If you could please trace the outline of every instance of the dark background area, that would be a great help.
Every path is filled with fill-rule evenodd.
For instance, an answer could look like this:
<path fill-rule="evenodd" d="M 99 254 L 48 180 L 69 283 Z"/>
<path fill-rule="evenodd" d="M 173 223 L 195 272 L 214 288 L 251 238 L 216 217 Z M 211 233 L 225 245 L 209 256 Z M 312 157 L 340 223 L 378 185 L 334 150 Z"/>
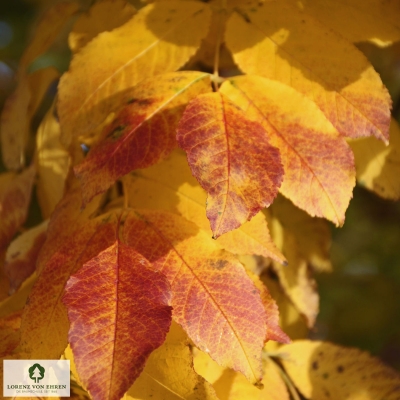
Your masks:
<path fill-rule="evenodd" d="M 313 338 L 327 340 L 340 344 L 359 347 L 381 357 L 385 362 L 400 370 L 400 203 L 383 200 L 361 188 L 357 187 L 346 215 L 346 223 L 340 230 L 332 227 L 333 241 L 331 253 L 334 269 L 332 274 L 319 274 L 317 278 L 321 300 L 321 309 L 316 326 L 311 334 Z M 29 39 L 35 19 L 53 1 L 45 0 L 1 0 L 0 5 L 0 109 L 15 85 L 14 79 L 20 56 Z M 362 43 L 357 45 L 369 59 L 381 76 L 393 99 L 393 113 L 396 119 L 400 121 L 400 42 L 382 50 L 369 43 Z M 58 40 L 48 53 L 36 62 L 36 68 L 51 65 L 56 66 L 61 72 L 67 68 L 70 55 L 64 40 Z M 33 225 L 38 222 L 39 214 L 37 205 L 34 201 L 27 225 Z M 4 172 L 4 167 L 0 165 L 0 172 Z"/>

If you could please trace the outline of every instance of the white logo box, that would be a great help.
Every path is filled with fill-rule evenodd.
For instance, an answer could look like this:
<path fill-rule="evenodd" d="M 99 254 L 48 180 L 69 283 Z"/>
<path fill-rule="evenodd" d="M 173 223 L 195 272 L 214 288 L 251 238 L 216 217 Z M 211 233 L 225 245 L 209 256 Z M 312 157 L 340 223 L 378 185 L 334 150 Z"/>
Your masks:
<path fill-rule="evenodd" d="M 3 360 L 3 397 L 70 397 L 70 360 Z"/>

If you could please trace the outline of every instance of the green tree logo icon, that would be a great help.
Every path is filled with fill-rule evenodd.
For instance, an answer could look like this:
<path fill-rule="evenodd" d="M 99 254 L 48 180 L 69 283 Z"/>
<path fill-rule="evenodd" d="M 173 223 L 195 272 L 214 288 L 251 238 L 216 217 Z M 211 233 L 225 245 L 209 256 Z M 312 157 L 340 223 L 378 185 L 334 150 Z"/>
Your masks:
<path fill-rule="evenodd" d="M 37 383 L 42 379 L 44 378 L 45 368 L 40 365 L 41 364 L 36 363 L 33 365 L 28 369 L 29 373 L 29 377 Z"/>

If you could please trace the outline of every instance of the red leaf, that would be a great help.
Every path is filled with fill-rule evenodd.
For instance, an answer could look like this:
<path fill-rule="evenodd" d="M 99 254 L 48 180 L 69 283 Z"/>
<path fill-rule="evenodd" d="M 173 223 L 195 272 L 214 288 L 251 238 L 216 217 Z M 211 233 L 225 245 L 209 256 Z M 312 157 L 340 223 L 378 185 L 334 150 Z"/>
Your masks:
<path fill-rule="evenodd" d="M 87 158 L 80 164 L 74 168 L 74 172 L 81 181 L 83 192 L 83 206 L 95 196 L 107 190 L 117 179 L 135 169 L 147 167 L 159 161 L 169 154 L 176 145 L 175 130 L 186 104 L 197 95 L 211 90 L 209 74 L 197 72 L 178 72 L 163 75 L 143 81 L 132 90 L 132 98 L 127 106 L 120 112 L 112 123 L 102 132 L 100 144 L 92 147 Z"/>
<path fill-rule="evenodd" d="M 162 274 L 153 270 L 148 261 L 134 250 L 117 240 L 112 245 L 86 263 L 67 283 L 63 300 L 68 310 L 68 316 L 71 323 L 69 338 L 80 378 L 94 399 L 112 399 L 119 400 L 140 374 L 150 353 L 164 342 L 171 323 L 170 288 L 168 281 Z"/>
<path fill-rule="evenodd" d="M 263 208 L 269 206 L 277 194 L 280 185 L 282 181 L 283 171 L 278 150 L 269 143 L 266 132 L 260 124 L 249 120 L 241 110 L 222 94 L 218 93 L 210 93 L 199 96 L 190 102 L 179 124 L 177 138 L 180 145 L 187 153 L 189 164 L 193 174 L 208 193 L 207 206 L 207 215 L 215 238 L 238 227 L 255 215 Z"/>
<path fill-rule="evenodd" d="M 173 319 L 183 327 L 195 344 L 222 365 L 229 367 L 241 372 L 255 384 L 261 377 L 261 352 L 266 334 L 266 314 L 258 291 L 247 275 L 242 265 L 229 253 L 223 250 L 203 231 L 199 231 L 197 227 L 180 216 L 160 211 L 141 211 L 140 215 L 133 212 L 127 217 L 124 227 L 124 238 L 127 243 L 151 262 L 154 268 L 164 273 L 171 285 L 172 293 Z"/>

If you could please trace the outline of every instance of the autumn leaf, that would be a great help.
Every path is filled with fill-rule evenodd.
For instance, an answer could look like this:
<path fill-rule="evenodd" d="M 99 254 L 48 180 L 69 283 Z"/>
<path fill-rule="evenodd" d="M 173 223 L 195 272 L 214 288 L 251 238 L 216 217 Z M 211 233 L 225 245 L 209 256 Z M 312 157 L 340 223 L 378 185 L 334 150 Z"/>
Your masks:
<path fill-rule="evenodd" d="M 276 303 L 265 284 L 262 281 L 259 276 L 247 270 L 247 273 L 250 277 L 254 284 L 260 292 L 261 299 L 265 309 L 267 317 L 267 331 L 265 341 L 266 342 L 270 340 L 276 341 L 282 343 L 290 343 L 290 339 L 286 333 L 280 328 L 279 323 L 279 314 L 278 307 Z"/>
<path fill-rule="evenodd" d="M 306 1 L 302 1 L 301 6 L 297 6 L 301 11 L 311 16 L 324 25 L 339 33 L 351 42 L 356 43 L 365 41 L 369 41 L 381 47 L 389 45 L 400 40 L 400 30 L 391 24 L 381 15 L 363 0 L 352 0 L 339 4 L 333 0 L 311 0 Z M 295 0 L 291 0 L 292 4 L 296 4 Z M 378 1 L 373 0 L 377 6 Z"/>
<path fill-rule="evenodd" d="M 69 324 L 66 309 L 61 300 L 64 288 L 70 276 L 78 271 L 81 266 L 114 243 L 115 233 L 115 223 L 104 221 L 98 219 L 89 221 L 78 229 L 73 235 L 63 239 L 63 243 L 54 249 L 50 256 L 45 257 L 46 262 L 42 264 L 39 277 L 32 290 L 22 316 L 21 331 L 21 351 L 25 352 L 31 359 L 56 359 L 60 357 L 67 345 Z M 50 235 L 50 229 L 47 234 Z"/>
<path fill-rule="evenodd" d="M 271 144 L 279 149 L 285 173 L 280 192 L 290 199 L 299 207 L 303 209 L 313 216 L 324 217 L 332 221 L 337 225 L 342 225 L 344 221 L 344 214 L 350 200 L 355 182 L 354 160 L 351 150 L 345 141 L 313 103 L 308 99 L 289 87 L 278 82 L 259 77 L 236 77 L 222 85 L 221 90 L 228 98 L 245 111 L 247 117 L 261 123 Z"/>
<path fill-rule="evenodd" d="M 198 72 L 178 72 L 161 75 L 156 79 L 152 78 L 143 81 L 132 90 L 130 101 L 110 125 L 106 127 L 101 136 L 101 142 L 97 145 L 93 146 L 85 160 L 74 168 L 75 173 L 82 183 L 83 206 L 96 195 L 105 191 L 120 177 L 135 169 L 150 166 L 169 154 L 176 145 L 175 134 L 175 129 L 187 103 L 199 94 L 211 91 L 209 74 Z"/>
<path fill-rule="evenodd" d="M 5 273 L 10 281 L 10 294 L 14 293 L 26 279 L 35 271 L 37 258 L 39 253 L 46 238 L 46 232 L 48 224 L 48 220 L 47 220 L 37 226 L 24 232 L 11 243 L 7 249 L 4 267 Z"/>
<path fill-rule="evenodd" d="M 304 340 L 280 347 L 280 351 L 282 355 L 281 361 L 288 375 L 300 391 L 307 399 L 314 400 L 336 399 L 373 400 L 378 399 L 397 400 L 400 393 L 400 378 L 399 374 L 368 354 L 357 349 L 341 347 L 330 343 L 308 341 Z"/>
<path fill-rule="evenodd" d="M 175 71 L 181 67 L 198 48 L 201 40 L 207 33 L 210 16 L 209 6 L 201 2 L 172 0 L 145 6 L 128 22 L 110 32 L 105 32 L 94 39 L 73 57 L 69 71 L 60 80 L 58 110 L 63 130 L 63 143 L 70 144 L 73 138 L 88 135 L 105 120 L 108 114 L 126 103 L 132 98 L 131 89 L 142 80 L 163 73 Z M 107 48 L 107 57 L 103 57 L 100 63 L 98 56 L 103 53 Z M 133 41 L 132 38 L 141 38 Z"/>
<path fill-rule="evenodd" d="M 151 354 L 141 375 L 127 393 L 127 400 L 150 400 L 154 399 L 173 400 L 184 399 L 191 400 L 218 400 L 215 392 L 211 385 L 194 371 L 193 364 L 193 358 L 188 343 L 187 336 L 177 324 L 172 322 L 171 328 L 163 345 Z"/>
<path fill-rule="evenodd" d="M 135 251 L 122 243 L 116 238 L 114 243 L 84 264 L 82 268 L 68 279 L 63 298 L 71 325 L 68 336 L 75 358 L 76 365 L 80 378 L 94 399 L 112 399 L 119 400 L 140 374 L 148 357 L 152 351 L 163 343 L 171 322 L 170 291 L 169 283 L 161 273 L 154 271 L 148 261 Z"/>
<path fill-rule="evenodd" d="M 111 31 L 127 22 L 136 13 L 135 9 L 131 4 L 124 0 L 103 0 L 95 3 L 86 14 L 82 14 L 75 23 L 68 38 L 68 43 L 70 48 L 73 53 L 76 53 L 80 50 L 95 37 L 99 34 L 105 31 Z"/>
<path fill-rule="evenodd" d="M 209 222 L 206 217 L 205 209 L 207 194 L 200 186 L 191 173 L 185 154 L 178 149 L 162 162 L 149 168 L 133 172 L 123 178 L 124 188 L 128 197 L 129 207 L 136 208 L 162 209 L 177 213 L 198 226 L 212 236 Z M 258 254 L 273 259 L 284 264 L 285 259 L 281 252 L 277 249 L 270 236 L 265 216 L 260 213 L 234 231 L 228 232 L 217 239 L 217 243 L 226 250 L 235 254 Z M 163 192 L 162 196 L 155 195 Z"/>
<path fill-rule="evenodd" d="M 4 250 L 20 227 L 26 220 L 28 209 L 30 203 L 32 187 L 34 182 L 35 174 L 35 168 L 31 166 L 19 174 L 13 173 L 5 173 L 0 175 L 0 220 L 2 221 L 0 229 L 0 250 Z"/>
<path fill-rule="evenodd" d="M 60 126 L 54 114 L 54 106 L 52 106 L 43 119 L 38 129 L 36 139 L 36 166 L 38 178 L 37 179 L 36 191 L 42 215 L 45 218 L 49 218 L 58 203 L 63 197 L 65 189 L 65 184 L 71 160 L 68 151 L 61 145 L 60 138 Z"/>
<path fill-rule="evenodd" d="M 125 242 L 147 258 L 155 269 L 165 274 L 171 285 L 172 296 L 173 317 L 185 330 L 196 346 L 205 351 L 220 364 L 242 372 L 254 384 L 261 378 L 261 352 L 266 334 L 266 314 L 258 291 L 247 275 L 242 265 L 229 253 L 224 251 L 207 235 L 193 224 L 176 215 L 160 211 L 148 211 L 140 210 L 140 214 L 135 212 L 130 212 L 125 221 L 123 237 Z"/>
<path fill-rule="evenodd" d="M 37 275 L 34 271 L 21 285 L 17 291 L 12 294 L 8 296 L 0 302 L 0 318 L 2 318 L 12 314 L 18 311 L 22 311 L 26 303 L 27 299 L 34 284 L 37 278 Z"/>
<path fill-rule="evenodd" d="M 330 258 L 331 236 L 331 231 L 329 225 L 326 220 L 319 218 L 313 218 L 303 211 L 293 205 L 293 203 L 282 196 L 278 196 L 271 207 L 264 212 L 270 225 L 274 240 L 280 247 L 285 247 L 285 236 L 287 231 L 294 237 L 296 250 L 301 258 L 302 258 L 315 270 L 321 272 L 329 272 L 333 269 Z"/>
<path fill-rule="evenodd" d="M 56 4 L 49 9 L 44 14 L 36 26 L 35 33 L 31 42 L 26 49 L 21 59 L 20 65 L 21 70 L 25 70 L 36 58 L 48 50 L 54 41 L 54 40 L 63 28 L 68 20 L 79 10 L 79 3 L 72 1 L 64 1 Z"/>
<path fill-rule="evenodd" d="M 29 106 L 31 94 L 29 90 L 28 81 L 26 75 L 19 78 L 19 84 L 11 96 L 9 96 L 4 105 L 1 116 L 0 126 L 1 136 L 2 158 L 4 165 L 11 170 L 18 170 L 23 167 L 25 160 L 25 150 L 29 127 L 29 121 L 25 116 Z"/>
<path fill-rule="evenodd" d="M 0 319 L 0 357 L 5 357 L 10 355 L 15 349 L 18 346 L 20 338 L 19 331 L 21 320 L 21 311 L 17 311 L 5 317 Z"/>
<path fill-rule="evenodd" d="M 278 150 L 269 143 L 265 130 L 261 125 L 248 119 L 240 109 L 221 93 L 211 93 L 199 96 L 190 102 L 178 126 L 177 137 L 180 146 L 187 152 L 188 160 L 193 174 L 208 194 L 207 203 L 207 214 L 215 239 L 227 232 L 237 228 L 255 215 L 264 207 L 268 207 L 272 202 L 282 181 L 283 172 Z"/>
<path fill-rule="evenodd" d="M 226 42 L 241 70 L 245 73 L 259 75 L 285 83 L 312 99 L 341 134 L 353 138 L 373 135 L 387 144 L 390 119 L 391 99 L 379 76 L 365 58 L 362 53 L 338 34 L 288 3 L 280 1 L 272 1 L 263 3 L 241 6 L 232 14 L 227 23 Z"/>
<path fill-rule="evenodd" d="M 242 400 L 246 399 L 263 400 L 290 400 L 288 392 L 285 384 L 281 377 L 279 369 L 270 359 L 266 358 L 263 363 L 264 376 L 261 382 L 263 386 L 261 390 L 248 382 L 241 374 L 231 370 L 223 369 L 219 366 L 205 353 L 200 351 L 196 351 L 194 359 L 194 364 L 196 371 L 213 385 L 219 399 L 230 400 Z"/>
<path fill-rule="evenodd" d="M 1 115 L 1 124 L 0 128 L 1 132 L 2 156 L 4 164 L 8 169 L 15 170 L 19 170 L 25 165 L 25 153 L 28 140 L 29 130 L 31 120 L 34 113 L 37 109 L 43 96 L 49 85 L 58 75 L 54 68 L 46 68 L 28 75 L 27 70 L 32 62 L 49 48 L 65 24 L 73 14 L 77 12 L 79 5 L 75 2 L 60 2 L 49 9 L 43 16 L 36 27 L 35 33 L 31 42 L 22 56 L 19 66 L 19 70 L 17 75 L 18 85 L 14 92 L 7 100 Z"/>
<path fill-rule="evenodd" d="M 400 199 L 400 182 L 399 178 L 400 170 L 400 127 L 396 120 L 392 118 L 390 129 L 390 141 L 388 146 L 385 146 L 374 138 L 368 138 L 351 141 L 350 145 L 354 153 L 356 166 L 357 180 L 359 184 L 374 192 L 384 198 L 395 200 Z"/>

